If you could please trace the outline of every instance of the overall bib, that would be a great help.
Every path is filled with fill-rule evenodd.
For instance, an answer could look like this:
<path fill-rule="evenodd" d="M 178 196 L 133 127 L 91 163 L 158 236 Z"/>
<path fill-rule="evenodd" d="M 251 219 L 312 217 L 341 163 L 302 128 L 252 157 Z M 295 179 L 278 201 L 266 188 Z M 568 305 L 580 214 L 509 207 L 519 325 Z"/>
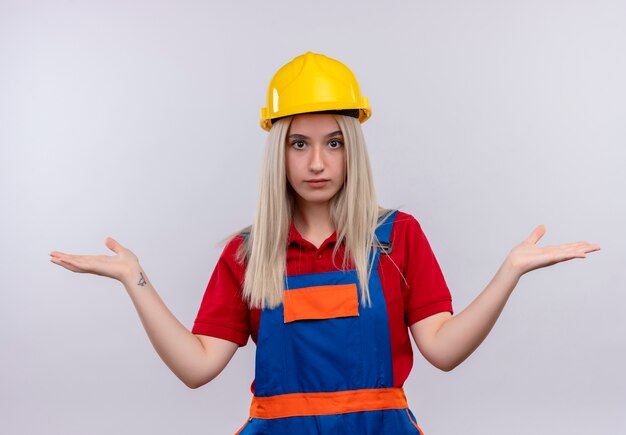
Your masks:
<path fill-rule="evenodd" d="M 378 271 L 378 264 L 382 249 L 376 249 L 371 251 L 375 259 L 369 281 L 371 307 L 360 306 L 360 290 L 355 270 L 285 276 L 284 303 L 275 308 L 262 310 L 257 341 L 255 379 L 255 394 L 252 401 L 249 421 L 236 433 L 242 435 L 326 435 L 379 435 L 422 434 L 408 406 L 402 388 L 393 387 L 392 358 L 386 305 Z M 396 211 L 376 231 L 376 236 L 383 246 L 388 246 Z"/>

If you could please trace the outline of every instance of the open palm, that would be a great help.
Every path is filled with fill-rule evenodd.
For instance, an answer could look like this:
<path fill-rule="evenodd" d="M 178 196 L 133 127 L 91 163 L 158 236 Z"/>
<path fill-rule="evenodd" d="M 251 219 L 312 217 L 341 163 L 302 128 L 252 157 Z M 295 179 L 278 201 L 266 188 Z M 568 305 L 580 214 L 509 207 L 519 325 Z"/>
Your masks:
<path fill-rule="evenodd" d="M 540 225 L 534 229 L 529 237 L 520 244 L 511 250 L 509 257 L 510 262 L 520 275 L 536 269 L 552 265 L 575 258 L 586 258 L 586 254 L 591 252 L 601 250 L 599 245 L 583 241 L 555 246 L 547 246 L 543 247 L 537 246 L 537 242 L 545 233 L 545 225 Z"/>
<path fill-rule="evenodd" d="M 117 254 L 113 256 L 99 255 L 74 255 L 56 251 L 50 253 L 51 258 L 50 261 L 74 272 L 81 273 L 89 273 L 113 278 L 122 281 L 129 273 L 138 262 L 136 255 L 113 239 L 109 237 L 105 240 L 105 245 Z"/>

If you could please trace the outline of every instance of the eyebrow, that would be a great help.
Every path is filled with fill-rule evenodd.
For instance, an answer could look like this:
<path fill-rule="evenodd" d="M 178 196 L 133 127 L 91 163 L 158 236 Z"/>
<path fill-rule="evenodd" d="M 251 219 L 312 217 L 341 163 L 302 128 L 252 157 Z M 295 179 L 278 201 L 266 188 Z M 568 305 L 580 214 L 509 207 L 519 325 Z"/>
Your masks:
<path fill-rule="evenodd" d="M 290 134 L 287 138 L 294 139 L 310 139 L 309 137 L 304 135 L 298 134 Z M 335 136 L 343 136 L 341 129 L 333 132 L 326 135 L 325 138 L 329 138 Z"/>

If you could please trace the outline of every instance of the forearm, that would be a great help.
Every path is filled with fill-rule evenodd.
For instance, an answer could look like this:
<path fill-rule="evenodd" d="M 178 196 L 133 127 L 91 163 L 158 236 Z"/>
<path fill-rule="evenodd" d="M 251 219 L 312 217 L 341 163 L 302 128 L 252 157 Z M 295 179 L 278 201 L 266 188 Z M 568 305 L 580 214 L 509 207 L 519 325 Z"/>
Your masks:
<path fill-rule="evenodd" d="M 433 364 L 444 370 L 451 370 L 465 360 L 479 346 L 489 333 L 496 322 L 513 290 L 519 281 L 521 276 L 511 264 L 508 257 L 506 258 L 493 278 L 486 287 L 472 303 L 460 313 L 444 322 L 434 335 L 429 346 L 429 351 Z"/>
<path fill-rule="evenodd" d="M 153 346 L 161 358 L 177 377 L 189 387 L 194 388 L 205 383 L 220 372 L 208 373 L 212 368 L 206 352 L 200 340 L 176 319 L 159 296 L 141 267 L 137 265 L 122 282 L 126 289 L 135 307 L 147 334 Z"/>

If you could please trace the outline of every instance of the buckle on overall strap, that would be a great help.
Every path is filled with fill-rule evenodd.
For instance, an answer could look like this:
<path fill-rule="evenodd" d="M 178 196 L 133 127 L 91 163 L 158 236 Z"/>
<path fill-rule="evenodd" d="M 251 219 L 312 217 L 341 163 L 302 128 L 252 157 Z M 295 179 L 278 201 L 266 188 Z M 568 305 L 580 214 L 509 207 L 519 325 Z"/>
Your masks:
<path fill-rule="evenodd" d="M 374 243 L 374 248 L 378 249 L 382 255 L 389 255 L 392 251 L 392 243 L 390 242 L 380 242 L 380 241 Z"/>
<path fill-rule="evenodd" d="M 254 396 L 252 402 L 249 415 L 254 418 L 271 419 L 299 416 L 342 414 L 346 413 L 390 409 L 402 409 L 409 408 L 402 388 L 376 388 L 330 392 L 294 393 L 262 397 Z"/>

